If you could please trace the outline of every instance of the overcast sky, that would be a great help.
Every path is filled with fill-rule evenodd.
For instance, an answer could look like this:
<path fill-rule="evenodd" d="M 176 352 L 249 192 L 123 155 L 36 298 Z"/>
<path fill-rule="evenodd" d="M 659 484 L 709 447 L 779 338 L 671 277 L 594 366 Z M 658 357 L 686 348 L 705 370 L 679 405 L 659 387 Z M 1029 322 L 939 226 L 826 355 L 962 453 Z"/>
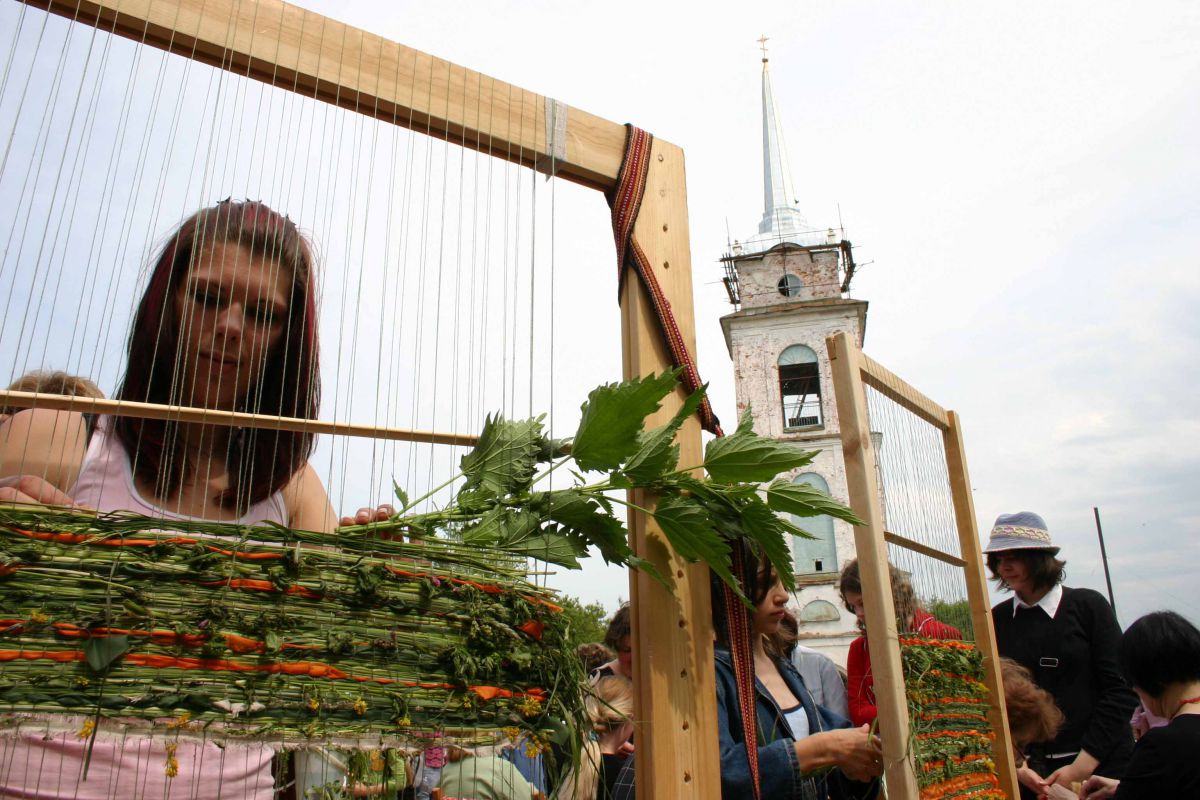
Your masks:
<path fill-rule="evenodd" d="M 718 320 L 731 310 L 719 281 L 726 236 L 750 236 L 762 212 L 759 35 L 768 35 L 772 80 L 800 208 L 814 226 L 844 225 L 862 267 L 851 294 L 870 302 L 866 352 L 963 418 L 981 533 L 1002 512 L 1031 509 L 1044 515 L 1067 560 L 1069 585 L 1104 588 L 1091 507 L 1102 510 L 1121 622 L 1164 606 L 1200 620 L 1195 576 L 1200 559 L 1200 418 L 1195 397 L 1200 380 L 1200 198 L 1200 6 L 1185 2 L 833 3 L 460 2 L 306 2 L 302 5 L 617 122 L 631 122 L 683 147 L 686 157 L 700 367 L 720 416 L 733 420 L 733 376 Z M 585 389 L 620 376 L 614 257 L 603 201 L 574 187 L 553 185 L 556 216 L 553 359 L 553 403 L 539 389 L 532 406 L 557 412 L 556 434 L 566 433 Z M 129 273 L 183 210 L 227 196 L 286 197 L 241 179 L 218 179 L 161 197 L 130 189 L 146 217 L 130 235 Z M 328 258 L 329 291 L 341 291 L 357 262 L 382 262 L 363 244 L 319 219 L 334 219 L 334 200 L 289 211 L 312 231 Z M 556 575 L 551 582 L 611 608 L 629 592 L 623 574 L 590 563 L 582 575 Z M 360 313 L 328 301 L 321 324 L 325 353 L 358 347 Z M 369 404 L 371 386 L 361 379 L 327 381 L 328 397 Z M 111 392 L 121 357 L 115 333 L 100 383 Z M 354 495 L 330 479 L 338 507 L 354 506 Z M 36 354 L 17 353 L 6 336 L 16 367 L 40 364 Z M 274 148 L 267 124 L 250 158 Z M 32 71 L 30 81 L 49 81 L 53 71 Z M 100 107 L 101 123 L 120 106 Z M 132 302 L 132 276 L 120 291 Z"/>
<path fill-rule="evenodd" d="M 852 295 L 870 301 L 866 351 L 963 418 L 980 528 L 984 535 L 997 514 L 1028 508 L 1044 515 L 1067 560 L 1069 585 L 1105 588 L 1091 508 L 1102 510 L 1120 621 L 1166 606 L 1200 620 L 1200 596 L 1195 583 L 1200 556 L 1200 420 L 1195 396 L 1200 382 L 1200 73 L 1200 7 L 1185 2 L 841 3 L 592 3 L 556 2 L 510 4 L 454 2 L 339 8 L 333 13 L 409 44 L 617 121 L 629 121 L 683 146 L 686 156 L 702 374 L 712 385 L 718 413 L 733 417 L 732 373 L 717 319 L 730 310 L 718 281 L 727 223 L 735 238 L 752 232 L 762 210 L 758 39 L 768 35 L 774 93 L 783 119 L 798 202 L 813 225 L 844 223 L 862 269 Z M 618 577 L 570 583 L 571 590 L 610 603 L 625 593 Z"/>

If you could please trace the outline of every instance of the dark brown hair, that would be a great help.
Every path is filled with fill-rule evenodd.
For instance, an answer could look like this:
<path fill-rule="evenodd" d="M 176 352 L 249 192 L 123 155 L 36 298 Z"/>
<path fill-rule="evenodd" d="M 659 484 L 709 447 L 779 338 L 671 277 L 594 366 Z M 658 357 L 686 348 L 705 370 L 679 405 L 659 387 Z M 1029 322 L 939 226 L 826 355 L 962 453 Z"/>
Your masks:
<path fill-rule="evenodd" d="M 226 201 L 202 210 L 187 219 L 169 239 L 156 260 L 149 281 L 135 314 L 129 341 L 126 371 L 116 399 L 166 404 L 178 401 L 177 368 L 180 327 L 174 296 L 206 242 L 223 242 L 246 247 L 255 255 L 270 258 L 290 271 L 291 283 L 284 333 L 276 351 L 267 355 L 260 380 L 247 390 L 239 411 L 315 419 L 319 403 L 320 386 L 316 316 L 314 259 L 310 246 L 293 222 L 259 202 Z M 222 506 L 240 511 L 282 489 L 305 464 L 316 440 L 311 433 L 247 429 L 236 432 L 226 457 L 231 483 L 218 499 Z M 178 425 L 174 422 L 117 417 L 114 431 L 132 460 L 136 476 L 164 497 L 178 490 L 189 476 L 189 464 L 179 456 Z"/>
<path fill-rule="evenodd" d="M 999 590 L 1008 590 L 1012 589 L 1002 579 L 997 572 L 1000 555 L 1005 554 L 1017 557 L 1024 562 L 1030 579 L 1036 590 L 1048 590 L 1065 579 L 1065 563 L 1048 550 L 1032 549 L 1014 549 L 1000 553 L 988 553 L 986 563 Z"/>
<path fill-rule="evenodd" d="M 603 643 L 608 648 L 613 651 L 618 651 L 622 639 L 631 635 L 631 612 L 629 603 L 625 603 L 616 612 L 608 625 Z"/>
<path fill-rule="evenodd" d="M 903 632 L 909 629 L 918 607 L 914 591 L 908 576 L 889 562 L 889 574 L 898 629 Z M 863 594 L 858 559 L 853 559 L 843 568 L 839 580 L 839 592 L 848 611 L 855 613 L 846 601 L 846 593 Z"/>

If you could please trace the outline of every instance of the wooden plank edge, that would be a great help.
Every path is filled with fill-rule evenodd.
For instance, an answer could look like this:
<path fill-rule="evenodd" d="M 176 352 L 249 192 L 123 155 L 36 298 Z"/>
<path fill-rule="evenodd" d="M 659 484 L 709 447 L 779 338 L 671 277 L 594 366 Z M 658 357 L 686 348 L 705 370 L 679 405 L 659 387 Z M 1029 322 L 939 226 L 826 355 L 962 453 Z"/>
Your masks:
<path fill-rule="evenodd" d="M 108 5 L 90 0 L 18 0 L 50 13 L 283 89 L 459 145 L 515 164 L 545 170 L 552 156 L 545 140 L 544 97 L 339 22 L 345 37 L 359 37 L 361 49 L 389 46 L 400 49 L 397 57 L 431 60 L 449 73 L 457 69 L 467 81 L 471 76 L 492 84 L 493 95 L 496 91 L 529 95 L 536 104 L 531 132 L 539 144 L 533 146 L 512 142 L 494 130 L 483 130 L 470 126 L 467 120 L 440 117 L 406 106 L 398 99 L 369 94 L 364 87 L 338 84 L 271 61 L 227 48 L 223 42 L 203 40 L 118 8 L 119 2 Z M 555 176 L 605 192 L 614 187 L 624 151 L 625 126 L 578 109 L 567 107 L 566 156 L 554 154 Z M 320 15 L 278 2 L 284 10 L 323 19 Z M 245 0 L 241 6 L 267 3 Z M 571 153 L 583 149 L 582 156 Z"/>
<path fill-rule="evenodd" d="M 27 409 L 38 408 L 60 411 L 71 411 L 90 414 L 164 420 L 177 422 L 298 432 L 461 446 L 474 446 L 479 438 L 473 435 L 417 430 L 219 410 L 183 406 L 75 396 L 53 395 L 41 393 L 0 390 L 0 405 Z"/>
<path fill-rule="evenodd" d="M 863 382 L 944 432 L 949 424 L 946 410 L 901 378 L 866 355 L 861 353 L 860 365 L 862 369 Z"/>
<path fill-rule="evenodd" d="M 961 568 L 965 567 L 967 563 L 963 559 L 895 533 L 884 530 L 884 540 L 890 544 L 896 545 L 948 564 Z"/>

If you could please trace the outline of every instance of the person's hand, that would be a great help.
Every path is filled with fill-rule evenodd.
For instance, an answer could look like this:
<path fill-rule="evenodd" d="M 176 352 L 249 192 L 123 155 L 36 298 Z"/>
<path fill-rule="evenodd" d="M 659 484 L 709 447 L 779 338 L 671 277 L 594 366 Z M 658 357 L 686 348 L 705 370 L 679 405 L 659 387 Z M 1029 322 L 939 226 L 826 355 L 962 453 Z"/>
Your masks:
<path fill-rule="evenodd" d="M 1017 775 L 1019 783 L 1026 787 L 1041 797 L 1045 795 L 1049 783 L 1037 773 L 1026 765 L 1023 765 L 1017 769 Z"/>
<path fill-rule="evenodd" d="M 879 737 L 870 734 L 870 725 L 865 724 L 858 728 L 839 729 L 827 733 L 833 738 L 829 745 L 833 750 L 834 763 L 849 779 L 860 782 L 866 782 L 879 776 L 883 769 L 882 747 Z"/>
<path fill-rule="evenodd" d="M 74 502 L 72 498 L 42 478 L 31 475 L 21 475 L 0 478 L 0 502 L 5 502 L 62 506 L 73 506 Z"/>
<path fill-rule="evenodd" d="M 1079 796 L 1085 800 L 1103 800 L 1114 796 L 1119 785 L 1119 781 L 1115 779 L 1097 775 L 1093 775 L 1084 781 Z"/>
<path fill-rule="evenodd" d="M 1077 760 L 1056 770 L 1044 779 L 1047 785 L 1055 784 L 1070 788 L 1073 783 L 1081 783 L 1090 777 L 1095 768 L 1085 763 L 1081 763 L 1077 758 Z"/>
<path fill-rule="evenodd" d="M 384 504 L 375 508 L 365 507 L 359 508 L 353 516 L 342 516 L 339 523 L 341 526 L 362 525 L 374 522 L 382 522 L 386 521 L 396 514 L 395 508 L 389 504 Z"/>

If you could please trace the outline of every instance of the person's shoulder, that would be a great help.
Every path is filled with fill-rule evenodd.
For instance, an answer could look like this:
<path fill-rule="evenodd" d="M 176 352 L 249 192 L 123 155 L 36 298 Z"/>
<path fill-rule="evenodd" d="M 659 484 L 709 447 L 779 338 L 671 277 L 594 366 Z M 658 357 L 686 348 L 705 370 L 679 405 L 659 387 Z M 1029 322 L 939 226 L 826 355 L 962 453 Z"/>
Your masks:
<path fill-rule="evenodd" d="M 289 525 L 294 528 L 320 532 L 332 532 L 337 524 L 337 519 L 332 509 L 323 483 L 313 467 L 306 462 L 281 491 Z"/>
<path fill-rule="evenodd" d="M 1102 610 L 1111 614 L 1111 607 L 1107 598 L 1097 590 L 1084 587 L 1070 587 L 1062 586 L 1062 598 L 1060 602 L 1061 606 L 1085 608 L 1091 610 Z"/>

